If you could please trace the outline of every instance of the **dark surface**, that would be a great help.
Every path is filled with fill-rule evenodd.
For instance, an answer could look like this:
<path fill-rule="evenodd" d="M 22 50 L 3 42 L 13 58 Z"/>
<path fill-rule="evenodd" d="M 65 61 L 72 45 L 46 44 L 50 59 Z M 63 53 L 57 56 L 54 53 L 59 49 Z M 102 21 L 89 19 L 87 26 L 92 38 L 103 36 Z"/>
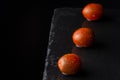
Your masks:
<path fill-rule="evenodd" d="M 7 0 L 2 0 L 0 6 L 0 16 L 1 22 L 0 22 L 2 30 L 1 28 L 1 48 L 3 52 L 0 53 L 3 54 L 8 55 L 8 57 L 3 58 L 2 62 L 4 63 L 5 69 L 3 69 L 6 77 L 4 78 L 8 78 L 14 80 L 42 80 L 43 73 L 44 67 L 45 58 L 47 53 L 47 47 L 48 43 L 49 31 L 51 23 L 51 19 L 55 8 L 66 7 L 78 7 L 76 8 L 82 7 L 86 4 L 90 2 L 98 2 L 104 5 L 105 8 L 120 9 L 119 4 L 119 0 L 40 0 L 38 1 L 34 0 L 30 1 L 24 0 L 11 1 Z"/>
<path fill-rule="evenodd" d="M 85 20 L 82 15 L 81 13 L 81 9 L 79 8 L 60 8 L 62 9 L 57 9 L 54 11 L 54 15 L 52 19 L 50 35 L 48 49 L 45 68 L 43 80 L 120 80 L 120 53 L 120 34 L 120 24 L 119 26 L 120 20 L 119 21 L 120 16 L 120 10 L 114 9 L 104 9 L 104 14 L 102 18 L 98 21 L 90 22 Z M 82 62 L 83 66 L 82 64 L 83 69 L 77 75 L 71 76 L 66 76 L 62 75 L 58 69 L 57 64 L 58 59 L 63 55 L 67 53 L 72 53 L 70 52 L 77 53 L 80 57 L 81 55 Z M 92 29 L 95 33 L 95 40 L 94 44 L 90 47 L 86 48 L 76 48 L 72 41 L 72 35 L 74 31 L 81 27 L 88 27 Z"/>

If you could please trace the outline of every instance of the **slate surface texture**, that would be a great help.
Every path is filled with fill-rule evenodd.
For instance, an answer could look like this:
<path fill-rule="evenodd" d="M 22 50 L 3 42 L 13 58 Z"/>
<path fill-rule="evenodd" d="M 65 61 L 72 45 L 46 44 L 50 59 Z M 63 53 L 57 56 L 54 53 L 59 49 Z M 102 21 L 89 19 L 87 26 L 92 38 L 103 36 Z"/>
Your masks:
<path fill-rule="evenodd" d="M 57 8 L 59 9 L 55 9 L 51 24 L 51 28 L 50 32 L 48 48 L 46 59 L 45 68 L 43 76 L 43 80 L 120 80 L 120 19 L 120 10 L 110 9 L 104 9 L 104 14 L 100 20 L 96 21 L 89 22 L 82 16 L 81 11 L 83 9 L 77 8 Z M 83 65 L 83 69 L 77 74 L 73 76 L 66 76 L 62 75 L 58 69 L 57 64 L 58 59 L 63 55 L 67 53 L 71 53 L 72 52 L 76 53 L 81 57 Z M 86 48 L 78 48 L 73 44 L 72 39 L 72 35 L 74 31 L 81 27 L 88 27 L 92 29 L 95 33 L 95 40 L 94 44 L 90 47 Z"/>

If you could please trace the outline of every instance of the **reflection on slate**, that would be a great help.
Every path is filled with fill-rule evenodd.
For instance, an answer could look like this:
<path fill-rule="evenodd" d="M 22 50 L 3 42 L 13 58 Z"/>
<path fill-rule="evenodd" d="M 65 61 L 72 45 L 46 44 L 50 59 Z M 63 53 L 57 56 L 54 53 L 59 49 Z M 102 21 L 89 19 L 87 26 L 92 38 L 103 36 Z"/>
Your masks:
<path fill-rule="evenodd" d="M 105 10 L 103 17 L 98 21 L 90 22 L 85 20 L 81 13 L 81 9 L 77 8 L 58 8 L 60 9 L 55 9 L 53 18 L 52 19 L 50 34 L 49 38 L 49 42 L 46 60 L 44 73 L 43 76 L 43 80 L 120 80 L 120 19 L 120 10 L 116 10 L 106 9 Z M 80 57 L 81 55 L 83 70 L 79 73 L 73 76 L 65 76 L 61 74 L 57 67 L 57 60 L 64 54 L 72 52 L 77 53 Z M 95 33 L 95 40 L 94 44 L 90 47 L 86 48 L 76 48 L 72 41 L 72 35 L 75 30 L 81 27 L 88 27 L 92 29 Z"/>

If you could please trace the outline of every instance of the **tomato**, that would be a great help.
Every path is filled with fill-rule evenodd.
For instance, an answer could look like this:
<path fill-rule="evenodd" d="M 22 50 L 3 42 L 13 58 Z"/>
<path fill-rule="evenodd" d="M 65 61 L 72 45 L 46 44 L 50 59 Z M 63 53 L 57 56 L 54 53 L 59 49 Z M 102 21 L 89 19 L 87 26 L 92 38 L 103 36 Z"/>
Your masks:
<path fill-rule="evenodd" d="M 80 28 L 76 30 L 75 31 L 72 36 L 73 43 L 78 47 L 87 47 L 91 46 L 94 41 L 94 31 L 93 33 L 92 29 L 88 28 Z"/>
<path fill-rule="evenodd" d="M 94 21 L 100 19 L 103 13 L 103 6 L 101 4 L 97 3 L 90 3 L 88 4 L 83 8 L 82 13 L 85 18 L 89 21 Z"/>
<path fill-rule="evenodd" d="M 60 58 L 58 61 L 58 67 L 62 74 L 67 75 L 73 75 L 77 73 L 80 69 L 81 63 L 81 59 L 77 54 L 73 53 L 69 53 L 67 54 L 66 54 L 61 57 Z"/>

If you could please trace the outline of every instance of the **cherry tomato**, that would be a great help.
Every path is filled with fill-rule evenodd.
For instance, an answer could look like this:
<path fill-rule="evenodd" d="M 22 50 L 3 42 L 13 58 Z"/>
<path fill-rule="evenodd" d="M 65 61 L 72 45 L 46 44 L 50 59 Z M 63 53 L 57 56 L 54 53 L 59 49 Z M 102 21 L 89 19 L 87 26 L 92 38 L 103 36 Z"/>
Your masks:
<path fill-rule="evenodd" d="M 92 29 L 88 28 L 80 28 L 76 30 L 75 31 L 72 36 L 73 43 L 78 47 L 87 47 L 91 46 L 94 41 L 94 31 L 93 33 Z"/>
<path fill-rule="evenodd" d="M 70 53 L 66 54 L 61 57 L 60 58 L 58 61 L 58 67 L 62 74 L 67 75 L 73 75 L 77 73 L 80 69 L 81 64 L 81 60 L 79 56 L 77 54 L 73 53 Z"/>
<path fill-rule="evenodd" d="M 85 18 L 89 21 L 92 21 L 100 19 L 103 13 L 103 6 L 101 4 L 97 3 L 90 3 L 88 4 L 83 8 L 82 13 Z"/>

